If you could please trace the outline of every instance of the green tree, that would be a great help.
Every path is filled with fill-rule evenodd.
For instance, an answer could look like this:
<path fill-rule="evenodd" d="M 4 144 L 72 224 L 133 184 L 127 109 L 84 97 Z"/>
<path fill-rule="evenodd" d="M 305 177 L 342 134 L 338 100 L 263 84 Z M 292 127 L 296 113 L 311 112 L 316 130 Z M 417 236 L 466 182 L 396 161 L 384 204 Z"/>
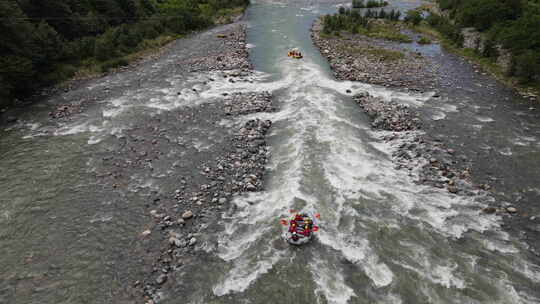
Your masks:
<path fill-rule="evenodd" d="M 405 19 L 406 22 L 409 22 L 416 26 L 417 25 L 421 24 L 420 23 L 423 19 L 421 12 L 420 12 L 417 10 L 410 10 L 408 11 L 407 11 Z"/>
<path fill-rule="evenodd" d="M 532 82 L 537 80 L 540 75 L 540 56 L 539 52 L 536 52 L 532 50 L 528 50 L 521 54 L 515 57 L 515 75 L 521 78 L 523 82 L 527 83 L 528 82 Z"/>

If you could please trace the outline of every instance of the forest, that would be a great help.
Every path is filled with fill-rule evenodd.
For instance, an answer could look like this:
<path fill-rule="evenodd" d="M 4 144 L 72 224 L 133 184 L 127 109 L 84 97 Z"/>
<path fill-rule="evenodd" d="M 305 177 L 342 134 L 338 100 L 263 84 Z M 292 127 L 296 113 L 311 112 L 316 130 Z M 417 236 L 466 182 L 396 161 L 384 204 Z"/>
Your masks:
<path fill-rule="evenodd" d="M 540 80 L 540 0 L 437 0 L 441 9 L 448 11 L 451 22 L 439 16 L 428 17 L 428 22 L 439 29 L 455 42 L 459 43 L 460 37 L 456 33 L 456 28 L 473 27 L 486 34 L 487 38 L 487 47 L 482 56 L 487 57 L 496 57 L 497 53 L 493 45 L 500 44 L 512 52 L 512 66 L 509 72 L 510 76 L 516 76 L 525 84 L 537 84 Z"/>
<path fill-rule="evenodd" d="M 0 107 L 10 104 L 14 99 L 28 96 L 44 86 L 52 85 L 70 78 L 81 68 L 87 66 L 96 66 L 104 72 L 111 68 L 127 64 L 126 55 L 151 47 L 153 41 L 166 34 L 177 37 L 212 25 L 218 16 L 227 16 L 230 12 L 241 10 L 249 4 L 249 0 L 46 0 L 0 0 L 0 28 L 2 35 L 0 42 Z"/>

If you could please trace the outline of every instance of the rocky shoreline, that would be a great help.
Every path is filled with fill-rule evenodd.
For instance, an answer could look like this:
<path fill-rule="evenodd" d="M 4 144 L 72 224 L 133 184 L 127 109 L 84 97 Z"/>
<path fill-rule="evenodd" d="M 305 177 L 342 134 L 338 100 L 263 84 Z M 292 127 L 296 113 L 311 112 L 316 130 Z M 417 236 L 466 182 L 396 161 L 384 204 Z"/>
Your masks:
<path fill-rule="evenodd" d="M 415 91 L 427 91 L 433 89 L 436 83 L 432 70 L 424 57 L 418 53 L 402 50 L 393 46 L 390 42 L 367 37 L 359 34 L 354 35 L 341 32 L 340 37 L 322 35 L 322 26 L 319 20 L 313 24 L 311 31 L 311 37 L 314 44 L 328 61 L 336 78 L 340 80 L 360 81 L 366 83 Z"/>

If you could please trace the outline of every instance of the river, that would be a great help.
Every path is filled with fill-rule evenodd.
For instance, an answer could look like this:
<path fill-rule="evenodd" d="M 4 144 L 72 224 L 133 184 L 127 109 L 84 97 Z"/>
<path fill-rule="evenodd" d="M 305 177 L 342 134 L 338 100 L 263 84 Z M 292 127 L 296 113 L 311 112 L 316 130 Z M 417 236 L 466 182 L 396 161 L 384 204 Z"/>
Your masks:
<path fill-rule="evenodd" d="M 160 290 L 163 303 L 540 303 L 540 269 L 524 242 L 513 237 L 502 228 L 504 221 L 499 215 L 487 215 L 480 211 L 492 198 L 484 196 L 465 197 L 454 195 L 445 190 L 417 184 L 407 172 L 394 169 L 391 154 L 392 148 L 380 139 L 380 132 L 372 131 L 369 119 L 351 98 L 353 93 L 368 92 L 372 95 L 422 107 L 431 101 L 432 93 L 407 93 L 361 83 L 335 81 L 325 60 L 311 42 L 309 28 L 318 15 L 336 12 L 336 4 L 316 1 L 270 1 L 256 0 L 246 14 L 250 57 L 259 75 L 254 83 L 232 83 L 218 80 L 203 87 L 197 101 L 209 103 L 223 91 L 271 91 L 279 111 L 272 113 L 257 113 L 241 119 L 260 118 L 274 121 L 269 140 L 271 154 L 264 191 L 237 197 L 219 221 L 220 233 L 200 235 L 199 258 L 172 274 L 178 284 Z M 152 170 L 140 170 L 129 176 L 129 187 L 122 189 L 96 178 L 94 173 L 101 170 L 101 161 L 113 151 L 128 153 L 119 148 L 123 131 L 139 124 L 167 130 L 171 137 L 177 136 L 174 122 L 168 120 L 182 105 L 167 106 L 165 100 L 173 86 L 189 88 L 191 79 L 182 77 L 162 84 L 148 76 L 149 82 L 139 89 L 126 86 L 130 93 L 109 97 L 108 102 L 93 107 L 77 120 L 61 126 L 48 126 L 46 104 L 34 106 L 17 127 L 5 129 L 0 139 L 1 194 L 0 203 L 0 303 L 67 303 L 107 303 L 136 278 L 142 275 L 146 266 L 135 235 L 147 225 L 145 205 L 154 193 L 173 193 L 176 181 L 171 169 L 179 152 L 172 147 Z M 289 247 L 279 238 L 283 229 L 278 219 L 290 216 L 289 209 L 321 213 L 321 229 L 314 242 L 302 247 Z M 193 136 L 190 142 L 202 145 L 219 137 L 219 130 L 209 138 L 192 130 L 181 135 Z M 122 88 L 128 76 L 110 76 L 98 85 Z M 304 60 L 295 61 L 285 56 L 291 47 L 301 48 Z M 162 73 L 164 62 L 147 71 L 151 75 Z M 397 5 L 405 9 L 419 4 L 414 1 L 402 1 Z M 539 146 L 529 145 L 530 153 L 538 153 Z"/>

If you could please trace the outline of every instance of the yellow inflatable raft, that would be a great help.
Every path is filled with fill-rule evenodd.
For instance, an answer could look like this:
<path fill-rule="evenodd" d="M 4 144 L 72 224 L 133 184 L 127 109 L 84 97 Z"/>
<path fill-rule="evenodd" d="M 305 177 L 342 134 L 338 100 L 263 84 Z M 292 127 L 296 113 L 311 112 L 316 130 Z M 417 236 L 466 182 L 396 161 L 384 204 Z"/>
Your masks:
<path fill-rule="evenodd" d="M 303 58 L 303 54 L 302 56 L 301 52 L 294 50 L 288 52 L 288 57 L 291 57 L 295 59 L 301 59 Z"/>

